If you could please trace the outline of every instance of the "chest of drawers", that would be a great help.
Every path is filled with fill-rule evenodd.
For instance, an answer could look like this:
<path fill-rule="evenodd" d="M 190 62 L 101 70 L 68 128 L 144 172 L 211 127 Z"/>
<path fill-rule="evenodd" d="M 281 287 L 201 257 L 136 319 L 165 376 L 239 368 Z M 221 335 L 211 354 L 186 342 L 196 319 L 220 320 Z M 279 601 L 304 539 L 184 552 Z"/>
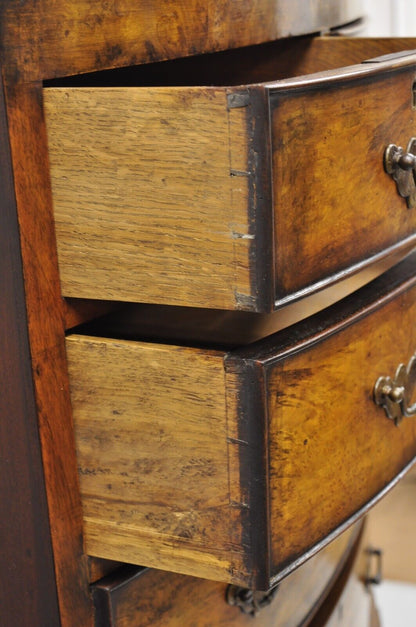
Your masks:
<path fill-rule="evenodd" d="M 414 226 L 412 163 L 414 127 L 414 56 L 407 54 L 361 62 L 416 47 L 413 40 L 367 40 L 309 36 L 275 42 L 283 36 L 320 31 L 360 16 L 356 3 L 290 3 L 261 0 L 249 3 L 199 2 L 93 3 L 40 0 L 37 4 L 4 2 L 0 10 L 0 48 L 2 68 L 0 169 L 3 186 L 1 244 L 2 309 L 0 343 L 4 361 L 0 399 L 2 502 L 11 502 L 13 513 L 1 519 L 0 536 L 5 538 L 2 622 L 38 625 L 95 625 L 194 620 L 243 625 L 247 617 L 225 601 L 264 593 L 229 592 L 228 585 L 267 589 L 274 584 L 303 588 L 302 605 L 287 607 L 288 624 L 297 624 L 321 603 L 352 546 L 352 536 L 342 535 L 413 463 L 415 440 L 413 414 L 414 294 Z M 335 558 L 320 587 L 308 593 L 308 579 L 333 550 Z M 156 580 L 175 591 L 179 603 L 162 604 L 148 592 Z M 135 613 L 122 603 L 116 623 L 112 612 L 125 591 L 137 601 Z M 186 590 L 193 590 L 205 616 L 192 616 Z M 265 616 L 280 623 L 282 610 L 271 604 Z M 390 144 L 402 147 L 410 153 L 401 160 Z M 214 58 L 220 80 L 211 80 Z M 136 564 L 166 571 L 140 570 Z"/>

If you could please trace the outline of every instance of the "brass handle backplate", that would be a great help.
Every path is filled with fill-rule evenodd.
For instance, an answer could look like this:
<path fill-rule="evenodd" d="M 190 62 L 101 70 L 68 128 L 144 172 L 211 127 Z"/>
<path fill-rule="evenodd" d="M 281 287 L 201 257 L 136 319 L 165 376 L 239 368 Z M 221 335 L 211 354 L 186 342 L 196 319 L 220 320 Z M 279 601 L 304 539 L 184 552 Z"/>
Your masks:
<path fill-rule="evenodd" d="M 397 369 L 394 378 L 387 376 L 382 376 L 378 378 L 374 388 L 374 400 L 376 404 L 383 407 L 388 418 L 394 421 L 397 426 L 404 417 L 411 417 L 416 416 L 416 402 L 411 403 L 411 399 L 416 380 L 416 353 L 410 360 L 407 366 L 400 364 Z"/>
<path fill-rule="evenodd" d="M 268 592 L 261 592 L 230 584 L 227 589 L 226 594 L 226 600 L 228 604 L 237 607 L 245 614 L 256 616 L 261 609 L 271 604 L 278 590 L 279 586 L 277 585 L 269 590 Z"/>
<path fill-rule="evenodd" d="M 396 184 L 399 195 L 406 199 L 408 208 L 412 208 L 416 206 L 416 138 L 412 137 L 409 141 L 405 152 L 402 147 L 392 144 L 386 148 L 384 156 L 384 166 L 387 173 L 391 175 Z"/>

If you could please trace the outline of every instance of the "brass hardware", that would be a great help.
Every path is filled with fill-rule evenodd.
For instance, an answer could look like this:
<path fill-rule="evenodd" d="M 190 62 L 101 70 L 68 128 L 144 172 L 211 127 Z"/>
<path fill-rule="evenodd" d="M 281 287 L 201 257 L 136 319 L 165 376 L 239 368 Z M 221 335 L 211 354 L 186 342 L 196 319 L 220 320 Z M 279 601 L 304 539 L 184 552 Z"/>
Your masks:
<path fill-rule="evenodd" d="M 229 605 L 239 607 L 242 612 L 255 617 L 261 609 L 271 604 L 277 592 L 279 586 L 277 585 L 267 592 L 261 592 L 234 585 L 229 585 L 226 592 L 226 600 Z"/>
<path fill-rule="evenodd" d="M 391 175 L 396 184 L 399 195 L 406 199 L 408 208 L 412 208 L 416 207 L 416 137 L 410 139 L 405 152 L 402 147 L 391 144 L 387 147 L 384 156 L 384 166 L 387 173 Z"/>
<path fill-rule="evenodd" d="M 378 378 L 374 388 L 374 400 L 376 404 L 383 407 L 388 418 L 393 420 L 397 426 L 404 417 L 412 417 L 416 416 L 416 401 L 411 405 L 411 397 L 416 381 L 416 353 L 410 360 L 406 368 L 404 364 L 399 365 L 396 371 L 394 379 L 383 376 Z"/>
<path fill-rule="evenodd" d="M 382 573 L 382 562 L 383 550 L 370 547 L 366 549 L 367 559 L 366 576 L 365 574 L 364 583 L 367 585 L 377 585 L 381 583 L 383 578 Z M 375 561 L 375 569 L 372 567 Z"/>

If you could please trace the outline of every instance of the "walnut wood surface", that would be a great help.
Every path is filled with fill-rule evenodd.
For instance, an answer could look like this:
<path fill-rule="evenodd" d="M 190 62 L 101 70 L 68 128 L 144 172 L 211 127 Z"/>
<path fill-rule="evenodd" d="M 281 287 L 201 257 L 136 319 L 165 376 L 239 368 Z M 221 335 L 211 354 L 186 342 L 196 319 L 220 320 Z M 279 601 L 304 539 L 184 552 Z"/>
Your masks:
<path fill-rule="evenodd" d="M 383 409 L 375 405 L 372 395 L 375 382 L 384 372 L 394 374 L 399 363 L 407 363 L 415 351 L 416 341 L 414 322 L 416 311 L 416 292 L 414 288 L 349 328 L 306 351 L 266 368 L 269 420 L 271 543 L 274 568 L 304 551 L 305 528 L 311 544 L 347 519 L 351 512 L 362 507 L 385 486 L 416 454 L 416 423 L 410 418 L 397 427 L 387 419 Z"/>
<path fill-rule="evenodd" d="M 416 313 L 415 254 L 382 277 L 334 307 L 304 323 L 243 349 L 225 352 L 77 335 L 68 336 L 67 346 L 84 517 L 87 552 L 95 556 L 166 568 L 173 571 L 266 588 L 319 548 L 382 494 L 416 456 L 416 422 L 406 418 L 398 428 L 373 401 L 373 389 L 378 376 L 393 375 L 399 363 L 407 363 L 416 347 L 413 319 Z"/>
<path fill-rule="evenodd" d="M 129 567 L 97 583 L 93 593 L 96 606 L 98 623 L 114 627 L 146 626 L 175 627 L 182 625 L 192 625 L 196 627 L 224 626 L 236 627 L 253 624 L 253 617 L 244 614 L 237 608 L 226 604 L 226 585 L 154 570 L 146 570 Z M 355 549 L 359 528 L 352 528 L 286 579 L 280 586 L 276 596 L 271 605 L 262 609 L 256 617 L 255 622 L 259 627 L 297 627 L 319 608 L 344 562 Z"/>
<path fill-rule="evenodd" d="M 302 36 L 234 49 L 230 49 L 207 55 L 198 55 L 174 59 L 162 62 L 147 62 L 141 65 L 117 67 L 117 71 L 99 69 L 89 72 L 45 80 L 45 87 L 79 87 L 166 86 L 198 86 L 205 85 L 226 86 L 268 82 L 332 70 L 355 64 L 361 64 L 361 61 L 399 52 L 415 50 L 416 46 L 416 38 L 372 38 L 320 36 Z"/>
<path fill-rule="evenodd" d="M 76 464 L 68 381 L 66 377 L 66 363 L 62 303 L 60 292 L 52 214 L 49 210 L 50 196 L 45 130 L 40 99 L 40 85 L 30 87 L 20 85 L 6 90 L 9 131 L 21 241 L 21 252 L 25 284 L 26 302 L 31 362 L 47 494 L 61 620 L 63 624 L 89 625 L 92 619 L 88 585 L 87 558 L 83 551 L 82 534 L 82 515 Z"/>
<path fill-rule="evenodd" d="M 146 0 L 139 3 L 128 0 L 120 0 L 116 3 L 87 0 L 74 0 L 57 4 L 52 0 L 42 0 L 37 2 L 23 1 L 18 7 L 12 2 L 4 2 L 0 10 L 1 38 L 1 53 L 7 60 L 6 72 L 15 80 L 28 81 L 41 78 L 50 78 L 118 66 L 124 66 L 259 43 L 290 35 L 315 32 L 356 19 L 362 15 L 359 1 L 328 3 L 321 0 L 306 4 L 301 0 L 244 0 L 240 2 L 190 0 L 177 2 Z"/>
<path fill-rule="evenodd" d="M 329 276 L 377 251 L 384 250 L 416 230 L 416 214 L 407 208 L 405 200 L 398 195 L 395 183 L 383 169 L 383 154 L 390 142 L 406 147 L 409 140 L 416 132 L 416 122 L 412 102 L 412 91 L 415 69 L 411 67 L 394 75 L 390 73 L 363 83 L 322 90 L 316 84 L 310 92 L 305 84 L 299 95 L 294 92 L 279 93 L 273 98 L 273 123 L 275 212 L 277 296 L 288 295 L 311 284 L 325 275 Z"/>
<path fill-rule="evenodd" d="M 0 517 L 0 539 L 2 570 L 0 593 L 0 622 L 5 625 L 14 624 L 40 626 L 58 624 L 59 618 L 54 569 L 41 453 L 37 425 L 36 406 L 33 390 L 26 322 L 25 304 L 13 181 L 2 80 L 0 83 L 0 177 L 2 193 L 0 215 L 0 356 L 0 497 L 2 505 L 2 513 Z"/>
<path fill-rule="evenodd" d="M 406 146 L 415 129 L 412 95 L 416 54 L 400 58 L 353 66 L 331 73 L 238 88 L 214 87 L 48 87 L 44 92 L 61 281 L 64 296 L 211 308 L 268 312 L 275 306 L 352 274 L 381 254 L 416 241 L 416 212 L 408 210 L 391 177 L 384 172 L 383 155 L 390 142 Z"/>
<path fill-rule="evenodd" d="M 165 342 L 188 345 L 218 346 L 231 348 L 250 344 L 290 326 L 326 308 L 364 286 L 400 262 L 415 248 L 410 243 L 408 248 L 400 248 L 396 254 L 382 255 L 380 259 L 355 274 L 303 299 L 297 300 L 270 314 L 264 314 L 242 311 L 229 311 L 191 307 L 183 307 L 152 305 L 129 303 L 120 303 L 114 312 L 107 314 L 108 301 L 79 301 L 75 299 L 66 299 L 66 303 L 71 306 L 65 318 L 66 326 L 70 328 L 85 322 L 82 326 L 82 333 L 95 335 Z M 93 312 L 97 317 L 92 319 Z M 90 304 L 91 312 L 87 311 Z"/>

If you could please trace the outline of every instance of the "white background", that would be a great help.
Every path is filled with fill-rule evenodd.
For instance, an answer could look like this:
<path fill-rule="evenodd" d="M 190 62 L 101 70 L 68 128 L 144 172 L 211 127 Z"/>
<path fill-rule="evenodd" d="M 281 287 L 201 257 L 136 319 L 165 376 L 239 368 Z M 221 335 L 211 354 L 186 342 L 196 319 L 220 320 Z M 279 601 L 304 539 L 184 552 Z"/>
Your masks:
<path fill-rule="evenodd" d="M 416 36 L 416 0 L 363 0 L 364 8 L 368 18 L 365 30 L 360 33 L 361 36 Z"/>

